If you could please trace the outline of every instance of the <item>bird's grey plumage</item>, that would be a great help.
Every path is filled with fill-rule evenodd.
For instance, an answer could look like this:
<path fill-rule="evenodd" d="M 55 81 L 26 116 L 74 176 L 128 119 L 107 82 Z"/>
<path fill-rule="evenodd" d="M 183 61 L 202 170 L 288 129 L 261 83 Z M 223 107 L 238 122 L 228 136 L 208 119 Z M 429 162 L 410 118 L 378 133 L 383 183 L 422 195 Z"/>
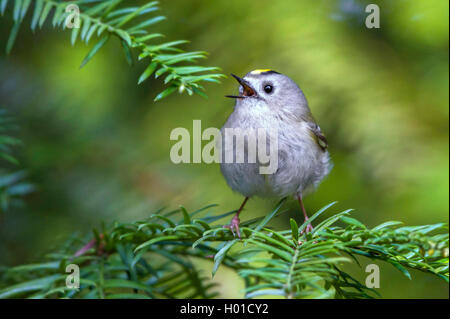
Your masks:
<path fill-rule="evenodd" d="M 257 129 L 261 128 L 277 130 L 278 138 L 278 168 L 274 174 L 262 175 L 259 171 L 260 163 L 221 163 L 221 170 L 229 186 L 234 190 L 247 197 L 257 196 L 264 197 L 283 197 L 291 195 L 300 196 L 316 188 L 321 181 L 329 172 L 332 166 L 327 148 L 327 142 L 319 127 L 315 122 L 312 116 L 306 99 L 302 91 L 295 82 L 285 75 L 270 71 L 255 71 L 248 73 L 243 79 L 255 90 L 255 95 L 243 98 L 237 98 L 234 110 L 227 120 L 222 129 L 222 137 L 226 128 Z M 264 89 L 269 84 L 274 90 L 270 93 L 266 93 Z M 240 96 L 245 95 L 244 88 L 240 85 Z M 223 153 L 236 151 L 235 149 L 229 150 L 224 148 Z"/>

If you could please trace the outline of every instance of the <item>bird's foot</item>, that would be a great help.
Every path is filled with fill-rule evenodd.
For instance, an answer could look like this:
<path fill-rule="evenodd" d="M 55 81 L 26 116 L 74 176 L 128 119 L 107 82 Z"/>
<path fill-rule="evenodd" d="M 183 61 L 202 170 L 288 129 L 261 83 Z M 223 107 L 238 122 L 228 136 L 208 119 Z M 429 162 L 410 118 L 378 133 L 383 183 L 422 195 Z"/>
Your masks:
<path fill-rule="evenodd" d="M 301 233 L 302 235 L 306 233 L 311 233 L 314 229 L 312 225 L 310 224 L 312 223 L 308 223 L 305 229 L 304 230 L 303 229 Z M 308 222 L 308 220 L 304 221 L 307 222 Z"/>
<path fill-rule="evenodd" d="M 103 243 L 103 238 L 104 238 L 103 234 L 101 234 L 99 235 L 100 243 L 97 245 L 97 240 L 98 239 L 94 238 L 91 240 L 84 246 L 77 251 L 74 255 L 74 257 L 78 257 L 83 255 L 92 248 L 96 248 L 97 247 L 96 251 L 97 255 L 102 255 L 103 253 L 104 244 Z"/>
<path fill-rule="evenodd" d="M 231 220 L 230 224 L 222 226 L 225 228 L 226 228 L 230 229 L 233 234 L 233 236 L 236 236 L 236 233 L 238 237 L 240 240 L 241 236 L 239 227 L 240 221 L 238 215 L 235 215 Z"/>

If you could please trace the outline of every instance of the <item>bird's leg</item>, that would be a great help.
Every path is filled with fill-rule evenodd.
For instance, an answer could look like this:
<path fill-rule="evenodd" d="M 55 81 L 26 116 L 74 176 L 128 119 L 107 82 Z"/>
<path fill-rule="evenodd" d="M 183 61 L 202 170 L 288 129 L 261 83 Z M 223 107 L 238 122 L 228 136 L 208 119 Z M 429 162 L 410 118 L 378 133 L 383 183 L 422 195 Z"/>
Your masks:
<path fill-rule="evenodd" d="M 83 255 L 90 249 L 96 247 L 97 243 L 97 239 L 95 238 L 91 239 L 86 245 L 79 249 L 74 255 L 74 257 L 78 257 Z M 100 242 L 98 246 L 97 254 L 101 255 L 103 252 L 103 244 Z M 99 238 L 101 242 L 102 241 L 104 237 L 103 234 L 99 234 Z"/>
<path fill-rule="evenodd" d="M 301 195 L 298 195 L 298 200 L 304 216 L 304 219 L 305 223 L 308 222 L 309 218 L 308 217 L 304 206 L 303 203 Z M 313 230 L 313 226 L 309 223 L 308 223 L 305 229 L 302 233 L 303 233 L 305 230 L 307 234 Z"/>
<path fill-rule="evenodd" d="M 235 235 L 235 231 L 240 239 L 241 238 L 239 226 L 240 222 L 239 215 L 246 203 L 249 198 L 250 197 L 245 197 L 244 201 L 243 202 L 235 215 L 231 220 L 230 224 L 224 226 L 225 228 L 229 228 L 232 232 L 234 236 Z"/>

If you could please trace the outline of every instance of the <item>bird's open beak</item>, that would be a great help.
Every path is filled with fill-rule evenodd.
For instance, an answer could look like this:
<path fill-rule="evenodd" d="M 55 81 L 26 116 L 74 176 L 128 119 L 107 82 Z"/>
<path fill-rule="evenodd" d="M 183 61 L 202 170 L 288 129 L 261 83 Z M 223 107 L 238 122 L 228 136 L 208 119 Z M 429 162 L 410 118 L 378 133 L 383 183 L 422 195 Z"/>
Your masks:
<path fill-rule="evenodd" d="M 233 76 L 243 88 L 243 95 L 235 96 L 231 95 L 227 95 L 226 97 L 235 98 L 244 98 L 254 96 L 256 96 L 256 92 L 251 86 L 248 82 L 241 78 L 233 74 L 230 75 Z"/>

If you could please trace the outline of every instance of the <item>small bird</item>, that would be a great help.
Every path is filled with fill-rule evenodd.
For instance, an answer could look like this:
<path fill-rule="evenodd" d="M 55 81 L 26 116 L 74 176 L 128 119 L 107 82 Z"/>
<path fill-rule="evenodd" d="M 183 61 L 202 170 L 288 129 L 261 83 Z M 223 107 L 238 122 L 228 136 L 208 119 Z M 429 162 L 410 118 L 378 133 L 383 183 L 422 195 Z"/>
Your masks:
<path fill-rule="evenodd" d="M 220 165 L 222 173 L 231 189 L 243 195 L 245 199 L 229 225 L 225 226 L 240 238 L 239 215 L 250 197 L 273 197 L 282 198 L 292 195 L 298 200 L 306 222 L 308 218 L 302 199 L 304 195 L 316 189 L 319 184 L 330 172 L 332 165 L 327 149 L 328 143 L 320 128 L 314 120 L 303 92 L 295 82 L 287 76 L 269 69 L 258 69 L 248 73 L 242 78 L 231 74 L 240 84 L 239 95 L 226 95 L 237 100 L 234 109 L 221 130 L 222 136 L 227 128 L 254 129 L 264 129 L 277 132 L 278 155 L 278 166 L 274 174 L 261 174 L 258 159 L 255 163 L 245 162 L 226 162 L 222 160 Z M 224 149 L 223 153 L 232 152 L 235 159 L 237 152 L 241 151 L 247 156 L 248 148 L 241 149 Z M 313 231 L 312 224 L 307 224 L 306 232 Z M 256 146 L 260 147 L 259 140 Z"/>

